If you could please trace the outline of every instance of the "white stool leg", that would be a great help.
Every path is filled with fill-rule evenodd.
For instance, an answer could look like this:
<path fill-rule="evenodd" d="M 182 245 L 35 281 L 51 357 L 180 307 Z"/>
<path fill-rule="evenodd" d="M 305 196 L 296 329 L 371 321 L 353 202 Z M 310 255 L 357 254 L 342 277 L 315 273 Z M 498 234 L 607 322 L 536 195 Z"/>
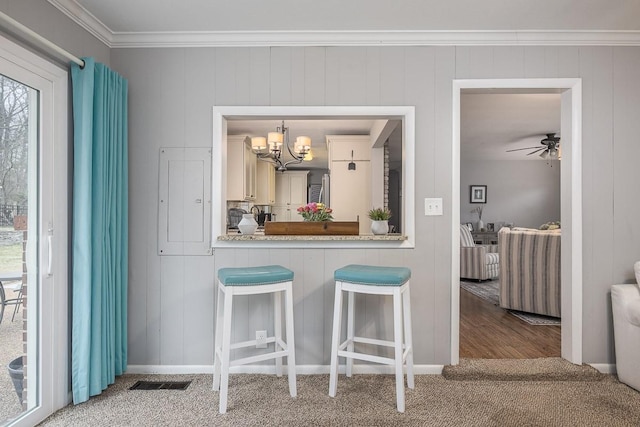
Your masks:
<path fill-rule="evenodd" d="M 226 413 L 227 403 L 230 354 L 230 340 L 231 332 L 232 306 L 233 290 L 228 288 L 225 292 L 224 305 L 223 328 L 222 334 L 221 357 L 221 380 L 220 391 L 219 412 L 222 414 Z"/>
<path fill-rule="evenodd" d="M 354 351 L 354 303 L 355 305 L 354 298 L 355 300 L 354 292 L 348 292 L 348 296 L 347 325 L 347 338 L 348 342 L 347 347 L 347 351 L 352 352 Z M 353 362 L 353 358 L 347 356 L 346 361 L 346 377 L 352 377 Z"/>
<path fill-rule="evenodd" d="M 220 362 L 221 336 L 222 332 L 224 291 L 221 284 L 218 281 L 218 292 L 216 306 L 215 330 L 214 347 L 214 367 L 213 386 L 213 390 L 219 391 L 220 387 L 220 377 L 221 373 L 220 366 L 221 360 Z"/>
<path fill-rule="evenodd" d="M 402 346 L 403 340 L 402 334 L 403 330 L 402 325 L 402 307 L 401 300 L 400 289 L 399 287 L 393 290 L 393 299 L 394 311 L 393 315 L 394 323 L 394 335 L 395 357 L 396 395 L 397 393 L 397 410 L 402 413 L 405 411 L 403 363 L 403 350 Z"/>
<path fill-rule="evenodd" d="M 288 378 L 290 394 L 293 398 L 297 396 L 296 378 L 295 349 L 294 332 L 293 292 L 292 291 L 292 282 L 288 282 L 286 286 L 285 296 L 286 314 L 285 313 L 286 321 L 286 344 L 288 351 L 287 361 L 288 369 Z M 278 358 L 277 360 L 282 360 L 282 358 Z M 278 316 L 282 315 L 278 312 Z"/>
<path fill-rule="evenodd" d="M 334 307 L 333 326 L 331 350 L 330 375 L 329 394 L 332 398 L 336 396 L 338 375 L 338 349 L 340 342 L 342 307 L 342 283 L 338 281 L 335 284 L 335 296 Z"/>
<path fill-rule="evenodd" d="M 408 282 L 407 286 L 403 294 L 403 302 L 404 324 L 405 347 L 407 350 L 406 366 L 407 372 L 407 384 L 410 389 L 414 389 L 413 355 L 412 332 L 411 312 L 410 303 L 410 288 Z"/>
<path fill-rule="evenodd" d="M 282 338 L 282 315 L 281 292 L 279 291 L 274 293 L 274 331 L 275 339 L 274 352 L 278 352 L 281 348 L 280 347 L 279 342 Z M 282 374 L 282 357 L 275 358 L 276 368 L 276 375 L 281 378 Z M 287 343 L 290 336 L 287 333 Z"/>

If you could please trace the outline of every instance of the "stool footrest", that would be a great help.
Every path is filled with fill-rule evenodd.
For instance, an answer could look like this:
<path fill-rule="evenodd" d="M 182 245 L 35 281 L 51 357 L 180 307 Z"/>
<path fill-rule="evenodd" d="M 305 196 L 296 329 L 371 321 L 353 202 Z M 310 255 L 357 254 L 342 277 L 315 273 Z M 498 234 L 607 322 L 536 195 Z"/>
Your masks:
<path fill-rule="evenodd" d="M 241 348 L 251 347 L 255 347 L 257 344 L 257 340 L 248 340 L 250 341 L 246 341 L 234 343 L 230 345 L 230 349 L 233 350 Z M 265 341 L 268 345 L 275 342 L 275 337 L 267 337 Z"/>
<path fill-rule="evenodd" d="M 376 361 L 369 358 L 363 358 L 365 356 L 368 357 L 379 358 L 385 361 L 379 361 L 376 363 L 386 363 L 391 364 L 395 363 L 395 359 L 371 355 L 364 353 L 344 351 L 351 342 L 383 346 L 390 347 L 394 347 L 394 343 L 391 341 L 382 340 L 360 337 L 354 337 L 353 340 L 345 340 L 338 348 L 338 353 L 340 357 L 350 357 L 358 359 L 371 361 L 375 362 Z M 403 343 L 403 349 L 404 349 L 402 358 L 403 364 L 406 360 L 407 356 L 412 349 L 406 347 Z M 347 356 L 348 355 L 362 355 L 363 357 Z"/>
<path fill-rule="evenodd" d="M 277 352 L 272 352 L 243 358 L 230 361 L 229 366 L 233 367 L 234 366 L 238 366 L 251 363 L 269 360 L 282 357 L 289 356 L 289 351 L 279 351 Z"/>
<path fill-rule="evenodd" d="M 372 355 L 364 353 L 353 352 L 347 351 L 338 351 L 338 357 L 345 357 L 377 363 L 389 365 L 395 365 L 395 360 L 391 358 L 384 357 Z"/>
<path fill-rule="evenodd" d="M 393 341 L 376 339 L 363 337 L 353 337 L 352 341 L 355 343 L 359 343 L 375 345 L 382 346 L 391 347 L 395 347 L 395 343 Z M 349 343 L 349 340 L 346 340 L 345 343 Z"/>

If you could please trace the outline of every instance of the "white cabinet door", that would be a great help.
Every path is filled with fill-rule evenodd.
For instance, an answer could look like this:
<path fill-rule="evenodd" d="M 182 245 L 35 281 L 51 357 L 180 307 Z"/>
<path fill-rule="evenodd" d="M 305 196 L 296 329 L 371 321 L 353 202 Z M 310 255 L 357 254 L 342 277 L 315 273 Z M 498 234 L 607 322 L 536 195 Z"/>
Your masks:
<path fill-rule="evenodd" d="M 331 162 L 340 160 L 349 162 L 352 158 L 352 151 L 353 153 L 353 161 L 364 160 L 370 160 L 372 147 L 371 147 L 370 135 L 329 135 L 327 138 L 327 143 L 329 154 L 329 161 Z"/>
<path fill-rule="evenodd" d="M 360 221 L 360 234 L 370 234 L 370 221 L 368 217 L 368 212 L 371 208 L 371 192 L 362 189 L 369 189 L 371 184 L 371 171 L 370 162 L 366 161 L 357 161 L 355 170 L 349 170 L 345 162 L 338 161 L 331 163 L 330 200 L 330 206 L 333 210 L 333 216 L 335 221 Z"/>
<path fill-rule="evenodd" d="M 291 174 L 289 178 L 290 180 L 289 189 L 290 193 L 289 200 L 292 207 L 296 209 L 301 206 L 305 205 L 307 202 L 307 172 L 301 174 L 297 173 Z"/>
<path fill-rule="evenodd" d="M 276 172 L 276 196 L 275 203 L 278 205 L 286 205 L 290 203 L 290 179 L 289 175 L 284 172 Z"/>
<path fill-rule="evenodd" d="M 249 137 L 242 135 L 231 135 L 227 137 L 227 200 L 237 201 L 254 200 L 256 192 L 256 163 L 257 159 L 251 150 L 251 142 Z"/>
<path fill-rule="evenodd" d="M 297 212 L 297 208 L 307 203 L 307 179 L 308 171 L 287 171 L 276 173 L 276 202 L 272 210 L 276 215 L 276 221 L 302 221 L 303 219 Z"/>
<path fill-rule="evenodd" d="M 285 221 L 291 221 L 291 211 L 290 206 L 284 205 L 273 205 L 272 208 L 272 214 L 276 216 L 271 218 L 273 219 L 271 220 L 280 222 Z"/>
<path fill-rule="evenodd" d="M 274 167 L 271 163 L 262 161 L 257 161 L 257 165 L 256 192 L 256 196 L 254 204 L 259 205 L 273 205 L 276 200 L 275 187 L 276 189 L 275 180 L 276 172 Z"/>
<path fill-rule="evenodd" d="M 256 196 L 256 180 L 257 158 L 255 154 L 253 154 L 250 143 L 245 142 L 244 147 L 243 159 L 244 167 L 244 200 L 255 200 Z"/>

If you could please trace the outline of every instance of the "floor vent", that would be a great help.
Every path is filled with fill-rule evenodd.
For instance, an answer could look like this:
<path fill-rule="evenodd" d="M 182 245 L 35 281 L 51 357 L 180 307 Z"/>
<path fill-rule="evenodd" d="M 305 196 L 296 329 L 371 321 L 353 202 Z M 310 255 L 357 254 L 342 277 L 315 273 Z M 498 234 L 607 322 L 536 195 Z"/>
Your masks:
<path fill-rule="evenodd" d="M 128 390 L 186 390 L 192 381 L 138 381 Z"/>

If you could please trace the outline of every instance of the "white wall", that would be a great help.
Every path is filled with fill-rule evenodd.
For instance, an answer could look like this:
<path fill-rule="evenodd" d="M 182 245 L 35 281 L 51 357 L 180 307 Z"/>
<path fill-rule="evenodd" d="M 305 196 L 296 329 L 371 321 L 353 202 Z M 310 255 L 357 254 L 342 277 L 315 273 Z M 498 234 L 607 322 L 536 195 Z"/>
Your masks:
<path fill-rule="evenodd" d="M 334 269 L 349 262 L 407 265 L 413 270 L 412 295 L 414 330 L 416 364 L 449 363 L 450 300 L 451 278 L 451 213 L 445 210 L 451 203 L 452 79 L 575 77 L 583 78 L 583 247 L 584 362 L 609 363 L 614 361 L 609 291 L 611 284 L 633 281 L 632 263 L 640 258 L 640 200 L 637 195 L 640 122 L 640 47 L 479 47 L 305 47 L 122 49 L 110 51 L 43 0 L 0 0 L 0 9 L 76 55 L 91 55 L 122 73 L 130 81 L 130 219 L 129 364 L 211 364 L 213 344 L 213 285 L 216 268 L 277 262 L 295 270 L 295 308 L 298 363 L 327 363 L 333 298 L 331 277 Z M 158 257 L 157 252 L 157 224 L 158 152 L 159 147 L 209 147 L 212 140 L 212 105 L 416 105 L 416 198 L 444 197 L 445 216 L 423 217 L 421 203 L 416 203 L 416 247 L 412 250 L 275 250 L 233 249 L 217 250 L 214 257 Z M 253 299 L 234 307 L 239 322 L 235 332 L 247 336 L 266 316 L 261 299 Z M 381 328 L 388 332 L 389 305 L 367 297 L 362 317 L 370 330 Z"/>
<path fill-rule="evenodd" d="M 110 49 L 104 44 L 79 26 L 69 18 L 45 0 L 0 0 L 0 10 L 19 22 L 77 57 L 88 56 L 94 57 L 99 62 L 109 65 L 110 57 Z M 11 38 L 11 34 L 6 36 Z"/>
<path fill-rule="evenodd" d="M 581 47 L 391 47 L 345 48 L 300 47 L 236 48 L 117 49 L 112 52 L 112 66 L 130 80 L 131 229 L 130 260 L 130 364 L 210 364 L 212 359 L 213 285 L 216 268 L 276 262 L 293 269 L 296 275 L 295 299 L 297 351 L 300 364 L 327 364 L 328 358 L 334 268 L 352 262 L 407 265 L 413 272 L 414 324 L 424 325 L 416 331 L 416 364 L 449 363 L 450 322 L 451 256 L 451 212 L 445 211 L 451 199 L 452 79 L 465 78 L 579 77 L 583 78 L 584 296 L 584 362 L 613 362 L 609 285 L 633 279 L 632 262 L 640 258 L 640 224 L 634 219 L 640 209 L 640 199 L 629 196 L 635 193 L 640 171 L 633 163 L 640 155 L 635 135 L 640 134 L 640 86 L 634 83 L 640 72 L 640 48 Z M 416 247 L 412 250 L 290 250 L 230 249 L 216 250 L 214 257 L 161 257 L 156 256 L 157 199 L 153 189 L 157 188 L 157 153 L 160 146 L 208 146 L 212 141 L 211 112 L 212 105 L 416 105 L 416 198 L 444 197 L 445 216 L 423 217 L 421 203 L 416 203 Z M 238 305 L 236 334 L 247 337 L 264 321 L 262 301 L 253 299 Z M 386 328 L 389 309 L 370 298 L 362 315 L 369 329 Z M 490 185 L 488 194 L 490 205 L 494 194 Z"/>
<path fill-rule="evenodd" d="M 515 161 L 501 160 L 484 160 L 462 159 L 461 163 L 460 190 L 460 204 L 461 208 L 460 219 L 462 223 L 470 222 L 475 223 L 478 219 L 477 213 L 470 213 L 479 204 L 470 204 L 469 199 L 469 185 L 487 185 L 487 202 L 483 207 L 483 221 L 485 225 L 490 222 L 510 222 L 520 227 L 537 228 L 543 223 L 560 220 L 560 165 L 558 161 L 553 162 L 551 167 L 543 160 L 519 160 Z"/>

